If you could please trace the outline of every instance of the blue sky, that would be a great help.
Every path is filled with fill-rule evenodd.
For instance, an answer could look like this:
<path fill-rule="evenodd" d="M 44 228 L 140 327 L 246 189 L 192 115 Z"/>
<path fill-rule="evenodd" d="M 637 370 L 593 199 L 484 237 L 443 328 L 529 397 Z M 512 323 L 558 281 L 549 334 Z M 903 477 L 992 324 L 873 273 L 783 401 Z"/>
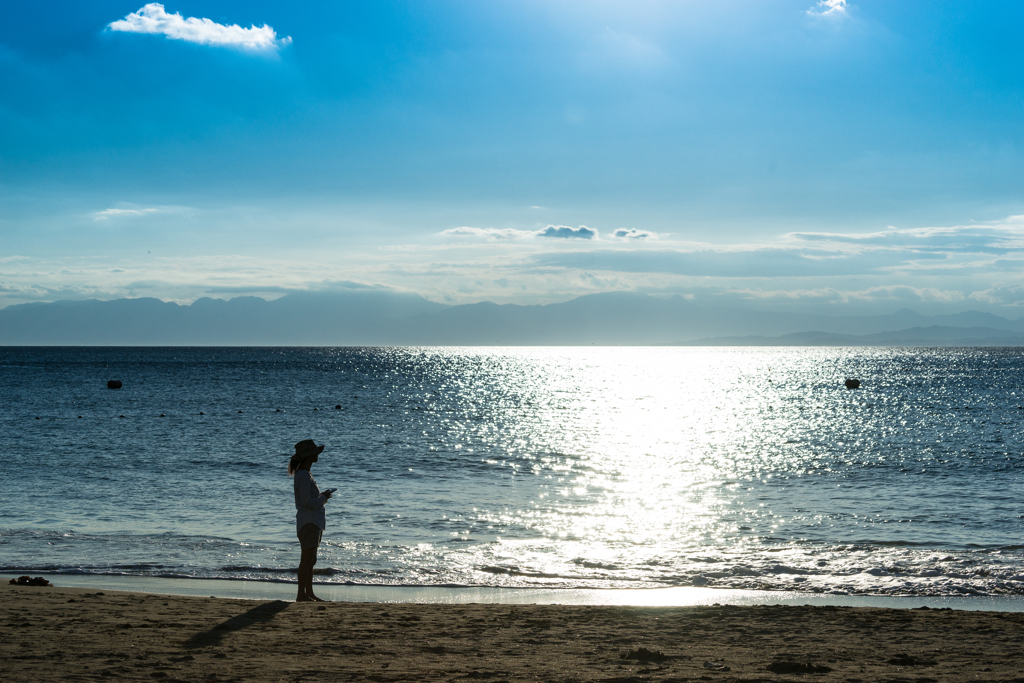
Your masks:
<path fill-rule="evenodd" d="M 419 292 L 435 301 L 551 302 L 598 291 L 633 290 L 789 310 L 853 312 L 988 310 L 1012 317 L 1024 316 L 1024 196 L 1024 45 L 1019 39 L 1024 7 L 1016 3 L 773 0 L 393 2 L 108 2 L 5 3 L 0 10 L 0 306 L 39 300 L 152 296 L 186 303 L 202 296 L 262 295 L 357 282 Z"/>

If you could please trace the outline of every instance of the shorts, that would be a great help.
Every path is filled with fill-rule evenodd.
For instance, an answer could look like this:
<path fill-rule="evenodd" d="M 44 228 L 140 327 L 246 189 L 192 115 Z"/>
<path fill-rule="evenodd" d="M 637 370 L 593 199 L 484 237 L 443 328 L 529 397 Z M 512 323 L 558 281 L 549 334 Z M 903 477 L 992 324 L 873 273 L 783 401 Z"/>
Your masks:
<path fill-rule="evenodd" d="M 297 534 L 302 550 L 319 548 L 323 532 L 315 523 L 307 523 L 298 530 Z"/>

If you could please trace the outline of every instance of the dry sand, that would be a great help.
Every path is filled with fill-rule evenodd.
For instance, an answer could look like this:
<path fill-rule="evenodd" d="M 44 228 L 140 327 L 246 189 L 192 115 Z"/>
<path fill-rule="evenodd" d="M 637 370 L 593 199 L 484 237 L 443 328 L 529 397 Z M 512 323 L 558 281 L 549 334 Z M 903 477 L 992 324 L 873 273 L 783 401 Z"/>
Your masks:
<path fill-rule="evenodd" d="M 493 683 L 504 680 L 579 681 L 881 681 L 926 683 L 932 681 L 1024 681 L 1024 613 L 830 607 L 628 607 L 267 602 L 63 588 L 4 586 L 0 586 L 0 681 L 156 680 L 213 681 L 455 680 Z"/>

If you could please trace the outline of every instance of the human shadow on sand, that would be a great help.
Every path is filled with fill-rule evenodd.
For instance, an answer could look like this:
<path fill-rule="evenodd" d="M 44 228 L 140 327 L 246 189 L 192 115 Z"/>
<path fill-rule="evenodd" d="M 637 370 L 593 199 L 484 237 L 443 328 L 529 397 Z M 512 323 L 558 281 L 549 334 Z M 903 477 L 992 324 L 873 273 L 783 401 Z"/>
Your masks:
<path fill-rule="evenodd" d="M 219 645 L 225 636 L 229 633 L 247 628 L 255 624 L 269 622 L 280 612 L 287 608 L 290 602 L 277 600 L 259 605 L 240 615 L 232 617 L 208 630 L 193 635 L 185 644 L 185 648 L 198 648 Z"/>

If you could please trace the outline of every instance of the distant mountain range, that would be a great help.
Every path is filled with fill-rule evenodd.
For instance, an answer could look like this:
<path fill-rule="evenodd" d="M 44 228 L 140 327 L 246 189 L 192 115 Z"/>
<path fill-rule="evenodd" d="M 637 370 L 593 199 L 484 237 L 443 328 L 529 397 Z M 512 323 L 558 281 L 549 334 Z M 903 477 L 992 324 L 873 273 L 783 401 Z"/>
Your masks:
<path fill-rule="evenodd" d="M 151 298 L 20 304 L 0 310 L 0 345 L 461 345 L 846 345 L 955 346 L 968 345 L 1024 346 L 1024 319 L 1015 320 L 973 311 L 950 315 L 926 316 L 907 309 L 883 316 L 829 316 L 757 311 L 703 306 L 679 297 L 664 298 L 625 292 L 597 294 L 549 305 L 500 305 L 488 302 L 451 306 L 430 302 L 419 295 L 372 288 L 289 294 L 272 302 L 256 297 L 239 297 L 228 301 L 204 298 L 184 306 Z"/>

